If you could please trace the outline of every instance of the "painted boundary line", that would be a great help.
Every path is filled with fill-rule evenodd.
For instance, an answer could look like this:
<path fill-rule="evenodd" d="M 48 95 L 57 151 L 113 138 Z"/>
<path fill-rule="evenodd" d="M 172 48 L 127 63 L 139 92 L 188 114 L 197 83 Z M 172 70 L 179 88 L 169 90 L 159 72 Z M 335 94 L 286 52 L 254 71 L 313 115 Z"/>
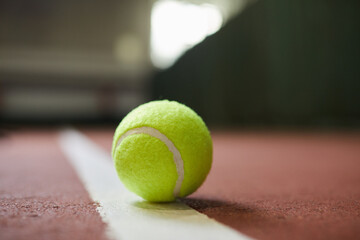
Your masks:
<path fill-rule="evenodd" d="M 107 236 L 111 239 L 121 239 L 128 240 L 145 239 L 150 240 L 175 239 L 203 239 L 249 240 L 252 239 L 196 211 L 185 204 L 180 202 L 168 204 L 155 204 L 146 202 L 139 197 L 127 191 L 118 178 L 112 163 L 110 153 L 106 152 L 76 130 L 65 130 L 60 133 L 59 142 L 63 152 L 74 168 L 93 200 L 100 205 L 97 209 L 105 223 L 107 223 Z"/>

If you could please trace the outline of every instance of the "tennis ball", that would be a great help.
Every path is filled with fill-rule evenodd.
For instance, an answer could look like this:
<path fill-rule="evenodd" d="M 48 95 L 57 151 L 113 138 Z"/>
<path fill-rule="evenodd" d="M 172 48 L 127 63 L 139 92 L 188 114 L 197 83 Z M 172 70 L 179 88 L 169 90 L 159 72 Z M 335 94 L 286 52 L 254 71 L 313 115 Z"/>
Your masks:
<path fill-rule="evenodd" d="M 210 134 L 203 120 L 193 110 L 186 106 L 174 101 L 163 100 L 159 101 L 153 101 L 139 106 L 130 112 L 121 122 L 115 131 L 112 148 L 112 155 L 117 172 L 120 179 L 127 188 L 144 199 L 153 202 L 170 202 L 179 197 L 184 197 L 194 192 L 204 181 L 210 170 L 212 162 L 212 142 Z"/>

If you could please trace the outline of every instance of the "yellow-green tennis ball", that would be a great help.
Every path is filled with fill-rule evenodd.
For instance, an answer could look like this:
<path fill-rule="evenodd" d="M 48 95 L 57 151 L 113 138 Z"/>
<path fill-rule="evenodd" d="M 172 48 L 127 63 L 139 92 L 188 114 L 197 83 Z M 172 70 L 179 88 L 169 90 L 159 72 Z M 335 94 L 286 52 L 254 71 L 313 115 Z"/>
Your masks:
<path fill-rule="evenodd" d="M 184 197 L 194 192 L 204 181 L 210 170 L 212 162 L 212 142 L 210 134 L 204 122 L 193 110 L 186 106 L 174 101 L 163 100 L 161 101 L 153 101 L 139 106 L 130 112 L 121 122 L 115 131 L 112 149 L 112 155 L 119 178 L 128 189 L 145 199 L 154 202 L 166 202 L 173 201 L 178 197 Z"/>

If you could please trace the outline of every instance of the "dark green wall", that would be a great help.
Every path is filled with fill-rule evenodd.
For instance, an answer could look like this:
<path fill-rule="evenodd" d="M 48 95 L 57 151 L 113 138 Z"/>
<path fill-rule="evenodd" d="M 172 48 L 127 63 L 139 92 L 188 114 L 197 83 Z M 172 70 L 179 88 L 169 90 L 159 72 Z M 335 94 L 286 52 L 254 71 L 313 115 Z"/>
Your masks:
<path fill-rule="evenodd" d="M 177 100 L 190 106 L 200 113 L 207 122 L 218 125 L 285 125 L 336 126 L 360 126 L 360 8 L 360 1 L 308 0 L 299 1 L 277 0 L 259 0 L 246 9 L 217 33 L 186 53 L 173 67 L 156 75 L 153 80 L 153 99 L 165 98 Z"/>

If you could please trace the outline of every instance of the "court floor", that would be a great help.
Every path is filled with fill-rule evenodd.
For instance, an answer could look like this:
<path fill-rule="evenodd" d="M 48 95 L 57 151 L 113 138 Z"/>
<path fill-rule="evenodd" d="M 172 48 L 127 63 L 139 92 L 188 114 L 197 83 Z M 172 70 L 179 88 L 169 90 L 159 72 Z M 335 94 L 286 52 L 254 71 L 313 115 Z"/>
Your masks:
<path fill-rule="evenodd" d="M 213 167 L 206 181 L 198 191 L 181 201 L 197 211 L 238 232 L 255 239 L 360 239 L 360 132 L 262 131 L 228 131 L 212 130 L 214 149 Z M 74 167 L 70 164 L 58 141 L 62 128 L 35 129 L 31 127 L 4 131 L 0 139 L 0 239 L 108 239 L 107 227 L 97 209 L 97 204 L 92 199 Z M 113 128 L 80 128 L 76 129 L 105 152 L 110 154 Z"/>

